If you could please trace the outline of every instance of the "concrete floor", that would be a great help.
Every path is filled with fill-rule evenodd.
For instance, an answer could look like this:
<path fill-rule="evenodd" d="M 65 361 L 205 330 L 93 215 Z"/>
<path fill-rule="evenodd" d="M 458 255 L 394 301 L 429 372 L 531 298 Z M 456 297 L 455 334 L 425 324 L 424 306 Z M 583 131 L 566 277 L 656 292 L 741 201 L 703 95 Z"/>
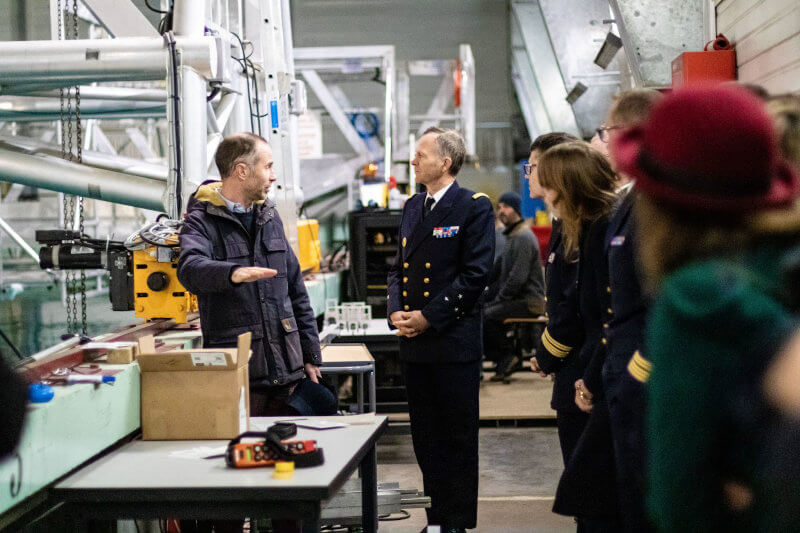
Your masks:
<path fill-rule="evenodd" d="M 472 531 L 517 533 L 528 532 L 575 532 L 575 525 L 571 518 L 564 517 L 551 513 L 553 497 L 563 467 L 555 427 L 535 427 L 531 428 L 480 428 L 480 470 L 478 528 Z M 410 434 L 389 434 L 380 439 L 378 447 L 378 477 L 380 482 L 399 482 L 402 488 L 422 488 L 422 478 L 414 456 Z M 380 531 L 416 533 L 426 525 L 424 509 L 411 509 L 409 519 L 397 521 L 381 521 Z"/>

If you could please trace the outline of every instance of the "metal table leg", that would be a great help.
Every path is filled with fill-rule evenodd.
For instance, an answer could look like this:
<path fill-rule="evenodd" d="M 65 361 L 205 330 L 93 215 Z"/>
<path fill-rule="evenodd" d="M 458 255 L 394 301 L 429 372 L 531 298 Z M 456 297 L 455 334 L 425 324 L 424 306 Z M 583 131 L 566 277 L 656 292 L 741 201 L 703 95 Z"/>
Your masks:
<path fill-rule="evenodd" d="M 359 468 L 362 485 L 362 526 L 364 533 L 373 533 L 377 532 L 378 526 L 377 503 L 377 463 L 376 448 L 374 443 L 367 452 L 362 461 Z"/>
<path fill-rule="evenodd" d="M 370 408 L 370 412 L 376 413 L 376 378 L 375 365 L 373 364 L 368 374 L 368 378 L 369 382 L 368 384 L 369 390 L 368 399 Z"/>
<path fill-rule="evenodd" d="M 360 371 L 357 375 L 357 383 L 358 391 L 357 393 L 358 411 L 360 414 L 365 412 L 364 409 L 364 373 Z"/>

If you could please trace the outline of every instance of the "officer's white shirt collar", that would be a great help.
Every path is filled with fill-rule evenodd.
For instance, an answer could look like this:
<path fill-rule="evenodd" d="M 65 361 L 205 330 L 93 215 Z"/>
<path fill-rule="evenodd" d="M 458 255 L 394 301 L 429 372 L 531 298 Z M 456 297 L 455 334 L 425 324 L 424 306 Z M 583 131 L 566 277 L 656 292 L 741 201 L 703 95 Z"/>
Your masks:
<path fill-rule="evenodd" d="M 631 190 L 633 188 L 634 182 L 635 181 L 631 181 L 616 190 L 616 194 L 622 197 L 626 196 Z"/>
<path fill-rule="evenodd" d="M 233 202 L 228 199 L 222 195 L 221 191 L 217 190 L 219 195 L 225 202 L 229 211 L 232 213 L 247 213 L 253 209 L 253 204 L 251 204 L 249 208 L 245 209 L 241 203 Z"/>
<path fill-rule="evenodd" d="M 434 203 L 430 210 L 434 209 L 441 199 L 455 182 L 451 182 L 450 184 L 444 187 L 437 192 L 432 196 L 429 192 L 426 196 L 426 202 L 428 198 L 434 198 Z"/>

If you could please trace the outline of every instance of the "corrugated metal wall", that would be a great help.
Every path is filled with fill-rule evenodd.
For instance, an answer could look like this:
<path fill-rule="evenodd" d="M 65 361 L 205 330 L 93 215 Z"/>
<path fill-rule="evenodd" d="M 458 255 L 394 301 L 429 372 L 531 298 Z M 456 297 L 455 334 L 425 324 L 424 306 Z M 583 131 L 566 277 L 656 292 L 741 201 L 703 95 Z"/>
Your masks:
<path fill-rule="evenodd" d="M 759 84 L 773 94 L 790 93 L 800 93 L 800 0 L 716 0 L 717 31 L 723 33 L 736 45 L 739 81 Z"/>

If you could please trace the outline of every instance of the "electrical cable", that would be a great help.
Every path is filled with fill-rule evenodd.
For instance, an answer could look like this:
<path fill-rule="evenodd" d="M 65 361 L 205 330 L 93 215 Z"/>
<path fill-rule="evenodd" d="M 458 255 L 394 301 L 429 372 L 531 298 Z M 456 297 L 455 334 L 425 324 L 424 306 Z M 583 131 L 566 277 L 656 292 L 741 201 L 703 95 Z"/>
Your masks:
<path fill-rule="evenodd" d="M 258 89 L 257 77 L 255 71 L 252 61 L 247 60 L 252 69 L 253 73 L 253 78 L 255 96 L 256 116 L 258 120 L 256 122 L 258 126 L 258 132 L 259 136 L 263 136 L 262 132 L 261 123 L 261 118 L 263 118 L 260 112 L 259 96 Z"/>
<path fill-rule="evenodd" d="M 17 356 L 20 360 L 24 359 L 24 357 L 19 351 L 16 347 L 6 335 L 2 329 L 0 329 L 0 335 L 3 339 Z"/>
<path fill-rule="evenodd" d="M 207 102 L 211 102 L 221 91 L 221 87 L 219 86 L 214 86 L 212 89 L 211 93 L 209 93 L 206 98 Z"/>
<path fill-rule="evenodd" d="M 248 99 L 247 97 L 250 114 L 251 132 L 255 134 L 255 127 L 253 119 L 254 115 L 252 105 L 252 98 L 250 90 L 250 76 L 247 64 L 247 61 L 254 51 L 253 49 L 250 55 L 246 55 L 244 43 L 238 34 L 234 32 L 230 32 L 239 42 L 242 53 L 242 58 L 238 58 L 234 56 L 231 56 L 239 62 L 243 69 L 244 73 L 248 79 L 246 84 Z"/>
<path fill-rule="evenodd" d="M 182 174 L 181 144 L 180 133 L 180 113 L 178 77 L 178 63 L 176 45 L 173 33 L 167 32 L 166 36 L 170 53 L 170 63 L 172 74 L 172 93 L 171 97 L 173 107 L 175 146 L 175 170 L 176 174 L 175 187 L 177 211 L 179 217 L 182 210 L 182 192 L 181 188 Z"/>
<path fill-rule="evenodd" d="M 154 7 L 150 4 L 150 0 L 145 0 L 145 4 L 147 8 L 154 12 L 161 14 L 167 14 L 170 12 L 158 9 Z"/>
<path fill-rule="evenodd" d="M 378 517 L 379 521 L 398 521 L 405 520 L 410 518 L 410 513 L 402 508 L 400 511 L 400 516 L 396 517 L 392 517 L 392 515 L 383 515 Z"/>

